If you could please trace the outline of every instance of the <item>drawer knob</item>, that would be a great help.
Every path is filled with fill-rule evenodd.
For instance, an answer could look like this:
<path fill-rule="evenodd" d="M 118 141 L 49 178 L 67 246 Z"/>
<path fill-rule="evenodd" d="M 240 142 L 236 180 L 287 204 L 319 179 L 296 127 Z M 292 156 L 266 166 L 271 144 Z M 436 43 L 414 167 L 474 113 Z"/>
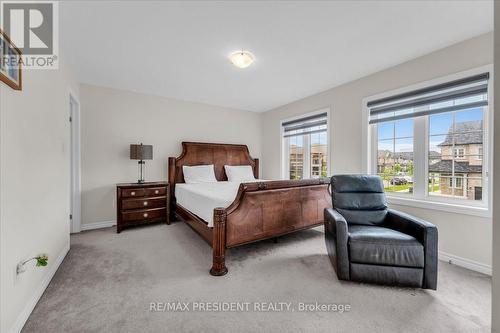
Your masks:
<path fill-rule="evenodd" d="M 147 200 L 146 202 L 145 200 L 143 203 L 144 206 L 147 206 L 148 204 Z"/>
<path fill-rule="evenodd" d="M 148 213 L 144 213 L 143 216 L 143 217 L 147 218 L 145 217 L 148 217 Z"/>
<path fill-rule="evenodd" d="M 131 193 L 131 196 L 135 196 L 135 192 L 133 190 Z"/>
<path fill-rule="evenodd" d="M 159 194 L 159 190 L 155 190 L 155 194 Z"/>

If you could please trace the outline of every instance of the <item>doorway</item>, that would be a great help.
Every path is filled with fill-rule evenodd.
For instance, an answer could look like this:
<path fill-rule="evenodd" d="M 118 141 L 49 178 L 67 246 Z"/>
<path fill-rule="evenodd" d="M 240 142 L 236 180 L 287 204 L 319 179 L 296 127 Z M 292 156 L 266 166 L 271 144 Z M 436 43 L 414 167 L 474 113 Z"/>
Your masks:
<path fill-rule="evenodd" d="M 80 105 L 77 99 L 70 93 L 69 100 L 69 111 L 70 133 L 70 214 L 69 218 L 70 222 L 70 233 L 77 233 L 81 231 L 81 205 L 80 188 L 81 184 L 80 171 Z"/>
<path fill-rule="evenodd" d="M 477 200 L 482 200 L 482 187 L 474 187 L 474 199 Z"/>

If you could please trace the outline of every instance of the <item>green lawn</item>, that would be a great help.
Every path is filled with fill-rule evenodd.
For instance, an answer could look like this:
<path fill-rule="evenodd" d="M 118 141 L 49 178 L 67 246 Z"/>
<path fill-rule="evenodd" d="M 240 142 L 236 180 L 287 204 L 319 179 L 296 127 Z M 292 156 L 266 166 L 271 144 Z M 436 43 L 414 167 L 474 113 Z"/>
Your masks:
<path fill-rule="evenodd" d="M 404 184 L 406 185 L 396 185 L 385 188 L 385 191 L 388 192 L 392 192 L 407 191 L 413 185 L 409 184 Z"/>
<path fill-rule="evenodd" d="M 408 184 L 402 185 L 398 185 L 392 186 L 385 188 L 385 191 L 388 192 L 393 192 L 408 191 L 410 187 L 414 186 L 413 185 L 409 183 Z M 435 192 L 439 191 L 439 184 L 435 184 L 434 186 L 434 190 L 432 190 L 432 184 L 429 184 L 429 192 Z"/>
<path fill-rule="evenodd" d="M 429 192 L 435 192 L 439 191 L 439 184 L 435 184 L 434 187 L 434 189 L 432 189 L 432 184 L 429 184 Z"/>

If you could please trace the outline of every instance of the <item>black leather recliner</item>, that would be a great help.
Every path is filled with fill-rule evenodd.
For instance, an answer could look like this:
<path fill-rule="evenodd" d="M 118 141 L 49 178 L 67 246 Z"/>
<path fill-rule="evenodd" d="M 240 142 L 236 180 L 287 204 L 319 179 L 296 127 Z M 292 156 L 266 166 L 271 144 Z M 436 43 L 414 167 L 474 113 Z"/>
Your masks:
<path fill-rule="evenodd" d="M 338 175 L 331 178 L 333 208 L 324 210 L 325 224 L 325 239 L 329 256 L 339 279 L 344 280 L 430 289 L 437 289 L 438 231 L 434 225 L 428 222 L 394 210 L 388 209 L 382 179 L 377 176 L 351 175 Z"/>

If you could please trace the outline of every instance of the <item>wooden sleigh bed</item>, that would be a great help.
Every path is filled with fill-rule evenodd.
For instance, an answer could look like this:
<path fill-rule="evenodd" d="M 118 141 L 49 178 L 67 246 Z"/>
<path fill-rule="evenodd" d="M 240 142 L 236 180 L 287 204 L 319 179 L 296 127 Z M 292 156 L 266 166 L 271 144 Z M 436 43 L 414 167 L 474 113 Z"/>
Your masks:
<path fill-rule="evenodd" d="M 176 184 L 184 183 L 183 166 L 206 165 L 214 164 L 215 174 L 218 181 L 228 180 L 223 165 L 250 165 L 253 169 L 255 179 L 259 179 L 259 160 L 251 158 L 247 145 L 220 144 L 191 142 L 182 142 L 183 153 L 178 157 L 170 157 L 168 166 L 169 172 L 171 207 L 170 211 L 184 221 L 212 246 L 213 262 L 210 274 L 217 276 L 225 275 L 228 271 L 225 265 L 225 253 L 226 249 L 249 243 L 279 236 L 289 233 L 322 225 L 324 208 L 331 207 L 331 199 L 328 189 L 328 179 L 266 181 L 240 184 L 236 197 L 230 206 L 226 208 L 215 208 L 213 214 L 213 227 L 209 227 L 208 223 L 176 202 L 175 191 Z"/>

